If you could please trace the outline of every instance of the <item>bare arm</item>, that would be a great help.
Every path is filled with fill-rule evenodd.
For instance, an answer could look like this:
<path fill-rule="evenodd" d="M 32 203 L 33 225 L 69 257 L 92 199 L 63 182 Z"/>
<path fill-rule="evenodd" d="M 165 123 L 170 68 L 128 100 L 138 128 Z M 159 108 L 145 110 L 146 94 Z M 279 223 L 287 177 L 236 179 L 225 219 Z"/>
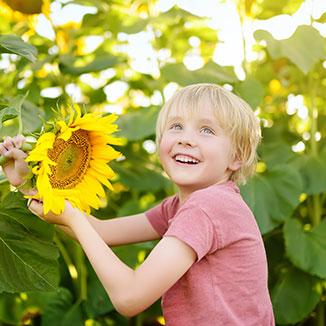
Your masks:
<path fill-rule="evenodd" d="M 89 221 L 92 226 L 108 245 L 114 246 L 152 240 L 160 238 L 159 234 L 155 231 L 144 214 L 139 214 L 131 216 L 107 220 L 100 220 L 92 216 L 88 218 Z M 32 192 L 28 189 L 21 187 L 26 181 L 25 178 L 31 170 L 25 160 L 27 154 L 20 149 L 25 140 L 25 136 L 19 135 L 16 138 L 6 137 L 4 142 L 0 143 L 0 153 L 10 159 L 3 167 L 5 173 L 10 183 L 15 186 L 20 187 L 19 189 L 23 194 L 32 196 L 36 194 L 36 190 L 32 191 Z M 77 240 L 76 236 L 71 228 L 61 225 L 57 226 L 74 239 Z"/>
<path fill-rule="evenodd" d="M 43 213 L 43 204 L 33 201 L 30 208 L 34 213 L 49 222 L 66 225 L 70 227 L 83 248 L 87 256 L 108 294 L 117 311 L 123 315 L 128 316 L 136 315 L 148 307 L 164 294 L 192 265 L 196 258 L 196 253 L 192 248 L 180 240 L 174 237 L 166 237 L 161 240 L 144 262 L 140 265 L 138 269 L 134 270 L 123 263 L 106 244 L 98 233 L 94 229 L 86 216 L 76 209 L 74 209 L 68 204 L 64 213 L 59 216 L 50 213 L 44 217 Z"/>
<path fill-rule="evenodd" d="M 94 229 L 107 245 L 114 246 L 135 243 L 159 239 L 161 237 L 152 226 L 144 213 L 134 215 L 105 220 L 101 220 L 91 216 L 87 217 L 88 221 Z M 56 225 L 62 230 L 78 242 L 78 240 L 75 233 L 70 227 L 62 225 Z"/>

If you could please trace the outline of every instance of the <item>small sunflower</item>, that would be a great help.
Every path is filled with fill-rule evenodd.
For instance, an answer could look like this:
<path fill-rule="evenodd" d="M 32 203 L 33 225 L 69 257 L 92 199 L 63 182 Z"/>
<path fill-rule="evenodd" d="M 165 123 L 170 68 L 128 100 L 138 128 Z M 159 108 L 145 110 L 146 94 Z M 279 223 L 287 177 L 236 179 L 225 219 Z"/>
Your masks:
<path fill-rule="evenodd" d="M 97 209 L 101 206 L 100 197 L 105 198 L 105 193 L 102 184 L 113 190 L 110 181 L 115 174 L 107 163 L 122 155 L 111 146 L 121 144 L 120 140 L 110 135 L 117 130 L 118 126 L 112 123 L 118 118 L 115 114 L 103 117 L 101 113 L 88 113 L 82 116 L 79 106 L 73 105 L 77 114 L 75 118 L 71 106 L 68 124 L 63 120 L 56 121 L 57 132 L 47 132 L 41 135 L 34 148 L 29 154 L 25 162 L 34 162 L 32 171 L 36 178 L 36 188 L 39 192 L 33 198 L 38 199 L 42 198 L 44 206 L 44 213 L 47 214 L 50 210 L 56 214 L 63 212 L 65 205 L 66 199 L 74 206 L 90 215 L 90 207 Z"/>

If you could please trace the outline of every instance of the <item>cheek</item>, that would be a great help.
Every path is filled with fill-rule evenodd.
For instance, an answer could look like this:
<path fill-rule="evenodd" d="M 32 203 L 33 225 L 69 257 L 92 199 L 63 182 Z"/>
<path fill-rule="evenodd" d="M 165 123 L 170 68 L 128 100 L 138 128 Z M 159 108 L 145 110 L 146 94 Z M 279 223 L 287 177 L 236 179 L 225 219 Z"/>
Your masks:
<path fill-rule="evenodd" d="M 167 155 L 171 150 L 172 146 L 172 143 L 170 137 L 166 136 L 168 135 L 163 135 L 163 136 L 160 143 L 158 151 L 159 153 L 160 159 L 161 157 L 162 156 Z"/>

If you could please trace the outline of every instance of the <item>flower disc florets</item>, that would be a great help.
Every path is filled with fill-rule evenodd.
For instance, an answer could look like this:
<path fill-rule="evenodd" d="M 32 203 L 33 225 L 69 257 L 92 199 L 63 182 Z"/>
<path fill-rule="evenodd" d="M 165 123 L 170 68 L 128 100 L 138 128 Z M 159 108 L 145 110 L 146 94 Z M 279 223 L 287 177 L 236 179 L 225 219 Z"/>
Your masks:
<path fill-rule="evenodd" d="M 109 180 L 115 175 L 107 163 L 121 155 L 110 145 L 120 145 L 120 140 L 109 135 L 117 130 L 117 125 L 112 123 L 118 118 L 114 114 L 104 117 L 99 113 L 89 113 L 82 116 L 79 108 L 76 104 L 74 107 L 77 113 L 76 119 L 70 106 L 70 118 L 68 124 L 63 120 L 56 121 L 58 132 L 46 132 L 40 136 L 35 147 L 30 153 L 26 161 L 34 162 L 32 171 L 36 178 L 36 186 L 38 194 L 32 198 L 42 199 L 44 204 L 44 213 L 52 212 L 59 214 L 63 211 L 67 200 L 76 207 L 90 215 L 90 207 L 98 209 L 101 204 L 100 197 L 105 198 L 105 192 L 102 183 L 112 190 Z"/>

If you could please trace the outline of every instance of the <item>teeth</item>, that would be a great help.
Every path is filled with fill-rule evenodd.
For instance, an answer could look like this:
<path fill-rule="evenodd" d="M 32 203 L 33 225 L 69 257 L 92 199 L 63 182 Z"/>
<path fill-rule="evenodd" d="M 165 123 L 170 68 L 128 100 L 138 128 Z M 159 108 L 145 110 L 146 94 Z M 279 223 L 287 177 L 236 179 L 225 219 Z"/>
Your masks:
<path fill-rule="evenodd" d="M 192 163 L 194 164 L 199 163 L 199 159 L 198 161 L 197 159 L 186 156 L 180 155 L 178 155 L 175 157 L 176 161 L 177 161 L 185 163 Z"/>

